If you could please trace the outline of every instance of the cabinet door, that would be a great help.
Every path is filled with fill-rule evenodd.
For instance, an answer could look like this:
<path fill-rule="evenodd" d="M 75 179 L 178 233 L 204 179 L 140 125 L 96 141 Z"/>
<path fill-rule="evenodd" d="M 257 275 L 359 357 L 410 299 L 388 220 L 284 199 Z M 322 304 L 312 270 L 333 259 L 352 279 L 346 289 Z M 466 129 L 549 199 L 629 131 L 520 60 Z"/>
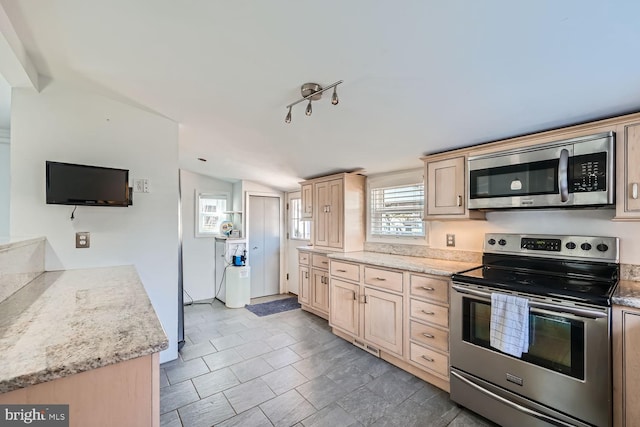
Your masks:
<path fill-rule="evenodd" d="M 309 267 L 299 267 L 299 293 L 298 295 L 299 303 L 307 305 L 311 304 L 310 303 L 310 286 Z"/>
<path fill-rule="evenodd" d="M 343 246 L 344 225 L 343 186 L 343 179 L 336 179 L 328 182 L 328 207 L 326 215 L 327 227 L 327 246 L 334 248 L 342 248 Z"/>
<path fill-rule="evenodd" d="M 313 218 L 313 184 L 302 184 L 301 189 L 302 216 L 304 218 Z"/>
<path fill-rule="evenodd" d="M 334 278 L 331 279 L 330 290 L 331 294 L 330 298 L 331 308 L 329 312 L 330 316 L 330 322 L 331 326 L 341 329 L 357 337 L 359 334 L 359 307 L 358 298 L 360 285 L 338 280 Z"/>
<path fill-rule="evenodd" d="M 314 237 L 315 245 L 320 246 L 328 246 L 328 232 L 327 213 L 329 206 L 329 187 L 328 182 L 320 182 L 314 184 L 314 207 L 313 205 L 314 213 Z"/>
<path fill-rule="evenodd" d="M 312 285 L 310 299 L 311 297 L 311 306 L 316 309 L 325 313 L 329 313 L 329 278 L 327 273 L 319 270 L 314 269 L 312 272 Z"/>
<path fill-rule="evenodd" d="M 426 215 L 463 215 L 465 212 L 465 157 L 457 157 L 455 158 L 426 163 L 427 189 L 427 194 Z"/>
<path fill-rule="evenodd" d="M 614 306 L 613 331 L 614 411 L 614 426 L 636 426 L 640 417 L 640 359 L 637 352 L 640 347 L 640 310 Z"/>
<path fill-rule="evenodd" d="M 401 296 L 364 287 L 364 339 L 372 344 L 401 356 L 403 344 L 403 328 L 402 324 L 403 318 L 403 297 Z"/>
<path fill-rule="evenodd" d="M 637 165 L 640 165 L 640 123 L 636 123 L 625 126 L 624 133 L 625 142 L 624 147 L 624 165 L 626 174 L 624 183 L 625 187 L 625 211 L 630 212 L 637 212 L 637 215 L 640 215 L 640 167 Z"/>

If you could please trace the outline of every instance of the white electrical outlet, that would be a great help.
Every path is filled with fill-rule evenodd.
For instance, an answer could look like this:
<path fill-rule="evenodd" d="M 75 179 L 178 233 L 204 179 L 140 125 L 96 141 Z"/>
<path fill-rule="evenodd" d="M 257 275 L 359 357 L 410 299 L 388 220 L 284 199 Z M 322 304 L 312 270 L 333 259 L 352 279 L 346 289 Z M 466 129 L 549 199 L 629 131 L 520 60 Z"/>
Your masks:
<path fill-rule="evenodd" d="M 134 182 L 134 192 L 141 193 L 149 193 L 149 180 L 147 179 L 135 179 Z"/>

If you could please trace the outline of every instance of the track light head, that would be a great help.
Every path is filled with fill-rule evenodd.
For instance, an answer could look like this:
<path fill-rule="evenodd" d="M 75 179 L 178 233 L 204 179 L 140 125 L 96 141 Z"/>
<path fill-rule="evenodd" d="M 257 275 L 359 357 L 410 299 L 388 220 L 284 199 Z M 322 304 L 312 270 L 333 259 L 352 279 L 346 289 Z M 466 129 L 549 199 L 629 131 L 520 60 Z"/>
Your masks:
<path fill-rule="evenodd" d="M 334 90 L 331 98 L 331 102 L 333 105 L 337 105 L 339 103 L 339 99 L 337 93 L 337 86 L 334 86 Z"/>
<path fill-rule="evenodd" d="M 292 118 L 292 114 L 291 112 L 292 108 L 293 107 L 289 106 L 289 109 L 287 114 L 285 118 L 285 123 L 290 123 Z"/>
<path fill-rule="evenodd" d="M 310 99 L 307 107 L 305 111 L 305 113 L 307 116 L 311 116 L 312 112 L 312 103 Z"/>

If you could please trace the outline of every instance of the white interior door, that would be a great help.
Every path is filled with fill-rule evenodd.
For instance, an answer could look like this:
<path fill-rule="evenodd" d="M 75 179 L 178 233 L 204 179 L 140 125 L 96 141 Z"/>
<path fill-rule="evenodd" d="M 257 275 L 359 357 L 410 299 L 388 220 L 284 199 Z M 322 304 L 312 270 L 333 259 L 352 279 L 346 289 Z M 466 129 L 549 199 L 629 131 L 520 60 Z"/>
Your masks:
<path fill-rule="evenodd" d="M 249 257 L 248 261 L 251 268 L 251 298 L 279 294 L 280 260 L 280 201 L 279 197 L 258 196 L 250 195 L 249 202 L 248 237 Z"/>
<path fill-rule="evenodd" d="M 287 222 L 286 259 L 285 267 L 288 279 L 287 282 L 287 291 L 294 294 L 298 295 L 299 291 L 298 254 L 297 247 L 309 245 L 310 241 L 310 221 L 302 221 L 301 191 L 287 193 Z"/>

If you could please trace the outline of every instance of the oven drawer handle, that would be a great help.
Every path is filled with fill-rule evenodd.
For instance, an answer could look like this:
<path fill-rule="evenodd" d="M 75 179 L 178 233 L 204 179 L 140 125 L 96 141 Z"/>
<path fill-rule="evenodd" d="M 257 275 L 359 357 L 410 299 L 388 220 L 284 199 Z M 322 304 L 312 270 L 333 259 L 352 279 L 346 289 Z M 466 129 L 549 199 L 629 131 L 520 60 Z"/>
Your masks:
<path fill-rule="evenodd" d="M 563 421 L 550 416 L 531 409 L 509 400 L 490 391 L 485 389 L 469 380 L 451 369 L 450 374 L 456 377 L 456 378 L 480 392 L 512 408 L 547 422 L 553 425 L 572 427 L 574 424 L 569 424 Z"/>
<path fill-rule="evenodd" d="M 535 302 L 529 301 L 529 307 L 533 309 L 544 309 L 556 311 L 556 312 L 572 314 L 578 316 L 594 319 L 601 318 L 605 318 L 608 316 L 606 312 L 602 312 L 585 308 L 569 307 L 554 304 L 539 302 Z M 491 293 L 472 289 L 468 289 L 453 283 L 452 288 L 458 292 L 488 299 L 489 301 L 491 298 Z"/>

